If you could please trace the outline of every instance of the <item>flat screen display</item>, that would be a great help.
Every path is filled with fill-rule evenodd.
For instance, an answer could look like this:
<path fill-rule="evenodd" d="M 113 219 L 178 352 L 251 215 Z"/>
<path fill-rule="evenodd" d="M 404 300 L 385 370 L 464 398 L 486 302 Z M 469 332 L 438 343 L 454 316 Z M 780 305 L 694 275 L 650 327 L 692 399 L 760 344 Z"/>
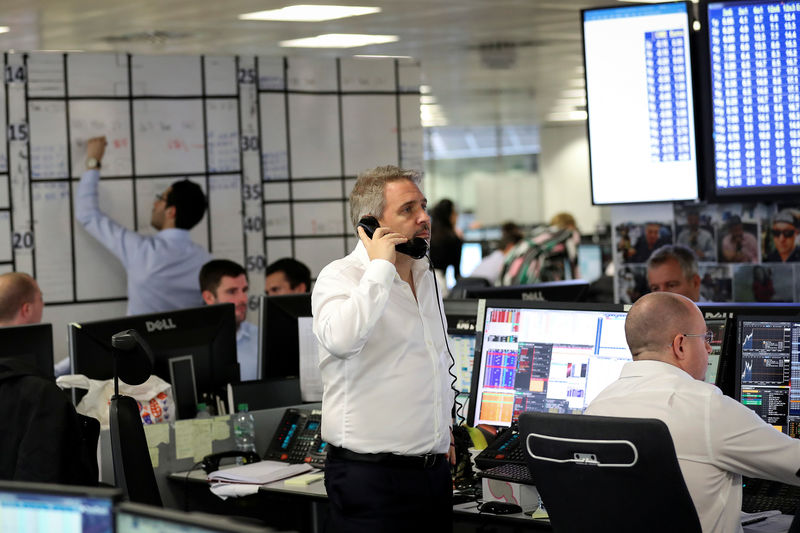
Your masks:
<path fill-rule="evenodd" d="M 732 2 L 709 2 L 707 12 L 714 164 L 713 191 L 717 199 L 748 197 L 776 197 L 788 193 L 800 193 L 800 75 L 798 71 L 797 18 L 800 2 L 738 1 Z"/>
<path fill-rule="evenodd" d="M 488 299 L 476 349 L 469 417 L 472 425 L 510 426 L 524 411 L 567 413 L 581 413 L 596 395 L 619 377 L 623 365 L 632 360 L 625 338 L 624 325 L 627 314 L 618 306 L 594 306 L 574 304 L 565 306 Z"/>
<path fill-rule="evenodd" d="M 592 194 L 593 204 L 612 204 L 688 200 L 698 198 L 698 182 L 688 4 L 674 3 L 586 10 L 582 12 Z"/>

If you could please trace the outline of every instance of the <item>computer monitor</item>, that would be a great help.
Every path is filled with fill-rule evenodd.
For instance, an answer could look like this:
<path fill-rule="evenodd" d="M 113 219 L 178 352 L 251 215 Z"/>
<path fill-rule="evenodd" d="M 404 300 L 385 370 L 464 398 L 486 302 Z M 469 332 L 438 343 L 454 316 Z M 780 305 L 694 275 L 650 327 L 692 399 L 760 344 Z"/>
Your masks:
<path fill-rule="evenodd" d="M 465 277 L 470 276 L 475 269 L 481 262 L 483 258 L 483 250 L 481 242 L 463 242 L 461 250 L 461 258 L 459 266 L 460 276 Z"/>
<path fill-rule="evenodd" d="M 589 283 L 584 280 L 565 280 L 561 281 L 545 282 L 532 284 L 495 287 L 466 287 L 465 298 L 502 299 L 512 299 L 533 300 L 555 302 L 577 302 L 584 299 L 588 291 Z"/>
<path fill-rule="evenodd" d="M 52 532 L 73 533 L 114 533 L 114 503 L 121 498 L 121 490 L 110 488 L 98 488 L 14 481 L 0 481 L 0 531 Z"/>
<path fill-rule="evenodd" d="M 701 73 L 707 80 L 700 109 L 704 111 L 709 139 L 713 134 L 712 156 L 708 160 L 706 196 L 713 201 L 740 201 L 751 202 L 784 199 L 800 192 L 799 165 L 796 154 L 798 73 L 796 22 L 796 3 L 779 0 L 726 0 L 700 3 L 700 22 L 706 29 L 702 57 L 707 60 Z"/>
<path fill-rule="evenodd" d="M 30 325 L 12 326 L 0 328 L 0 357 L 10 357 L 27 361 L 32 365 L 45 377 L 54 377 L 54 366 L 52 324 L 32 324 Z"/>
<path fill-rule="evenodd" d="M 692 53 L 693 37 L 690 22 L 691 5 L 685 1 L 665 4 L 633 5 L 583 10 L 582 15 L 583 43 L 588 121 L 589 161 L 593 204 L 603 204 L 690 200 L 698 197 L 698 174 L 695 129 Z"/>
<path fill-rule="evenodd" d="M 250 533 L 263 532 L 265 528 L 233 521 L 227 517 L 202 513 L 189 513 L 171 509 L 160 508 L 134 503 L 126 502 L 118 505 L 115 517 L 116 533 Z"/>
<path fill-rule="evenodd" d="M 784 433 L 796 438 L 800 436 L 800 341 L 800 315 L 794 313 L 769 316 L 761 315 L 740 315 L 736 320 L 737 331 L 736 364 L 738 378 L 736 396 L 741 403 L 754 411 L 765 421 Z"/>
<path fill-rule="evenodd" d="M 727 348 L 726 344 L 728 325 L 728 320 L 723 317 L 718 319 L 705 319 L 707 329 L 713 333 L 714 337 L 711 343 L 712 350 L 708 358 L 708 367 L 704 381 L 719 386 L 722 380 L 723 358 Z"/>
<path fill-rule="evenodd" d="M 312 328 L 311 293 L 302 293 L 276 296 L 261 296 L 259 304 L 259 343 L 258 374 L 261 379 L 280 378 L 294 376 L 299 376 L 305 401 L 320 401 L 322 392 L 321 379 L 318 366 L 319 360 L 318 344 Z"/>
<path fill-rule="evenodd" d="M 598 244 L 580 244 L 578 247 L 578 264 L 580 279 L 584 280 L 591 283 L 603 276 L 603 266 L 602 247 Z"/>
<path fill-rule="evenodd" d="M 236 324 L 233 304 L 214 305 L 152 314 L 130 316 L 93 322 L 71 323 L 68 328 L 72 372 L 85 375 L 93 379 L 109 379 L 113 377 L 113 363 L 110 339 L 113 334 L 129 329 L 135 329 L 148 342 L 155 355 L 153 373 L 166 381 L 170 380 L 169 359 L 191 355 L 195 374 L 195 382 L 198 394 L 206 393 L 217 394 L 224 392 L 226 383 L 239 381 L 239 368 L 236 355 Z"/>
<path fill-rule="evenodd" d="M 468 419 L 470 425 L 510 426 L 523 411 L 581 413 L 596 395 L 619 376 L 622 366 L 632 359 L 625 339 L 624 325 L 627 314 L 621 305 L 607 304 L 566 304 L 500 300 L 489 300 L 481 302 Z"/>

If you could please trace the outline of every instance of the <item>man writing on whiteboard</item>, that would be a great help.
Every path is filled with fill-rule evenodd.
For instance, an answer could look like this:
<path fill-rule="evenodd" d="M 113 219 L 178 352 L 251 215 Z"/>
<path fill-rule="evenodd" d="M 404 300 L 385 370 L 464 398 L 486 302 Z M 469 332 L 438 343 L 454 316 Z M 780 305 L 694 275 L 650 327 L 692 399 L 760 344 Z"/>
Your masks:
<path fill-rule="evenodd" d="M 329 498 L 329 528 L 331 532 L 369 532 L 442 531 L 452 529 L 452 484 L 447 456 L 452 444 L 450 412 L 453 404 L 441 301 L 428 260 L 423 255 L 427 246 L 416 239 L 429 241 L 431 220 L 427 213 L 427 201 L 419 188 L 420 174 L 388 165 L 360 174 L 350 196 L 351 220 L 360 240 L 352 253 L 327 265 L 320 273 L 312 293 L 313 330 L 320 343 L 320 368 L 323 385 L 323 439 L 329 443 L 324 480 Z M 363 217 L 375 217 L 364 223 L 375 230 L 371 239 L 359 223 Z M 397 249 L 395 245 L 413 241 L 417 243 Z"/>
<path fill-rule="evenodd" d="M 106 144 L 106 137 L 96 137 L 88 140 L 86 168 L 77 189 L 75 208 L 76 219 L 87 231 L 121 261 L 127 272 L 128 315 L 151 313 L 203 305 L 198 279 L 200 268 L 212 258 L 205 249 L 191 241 L 189 232 L 203 217 L 206 207 L 206 198 L 200 187 L 189 180 L 176 181 L 154 200 L 150 223 L 159 232 L 150 236 L 141 235 L 123 226 L 109 217 L 99 208 L 98 191 L 101 163 Z"/>

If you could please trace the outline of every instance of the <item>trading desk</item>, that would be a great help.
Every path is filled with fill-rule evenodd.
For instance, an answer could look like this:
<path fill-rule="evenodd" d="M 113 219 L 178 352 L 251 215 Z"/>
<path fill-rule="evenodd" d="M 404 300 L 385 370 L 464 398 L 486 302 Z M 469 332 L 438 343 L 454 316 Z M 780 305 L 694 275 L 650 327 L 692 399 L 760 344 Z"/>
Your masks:
<path fill-rule="evenodd" d="M 269 526 L 290 528 L 303 532 L 315 533 L 324 530 L 324 523 L 327 512 L 327 496 L 323 480 L 317 481 L 305 486 L 287 485 L 284 480 L 259 486 L 259 494 L 237 498 L 230 498 L 224 502 L 210 492 L 205 473 L 201 470 L 194 470 L 187 472 L 176 472 L 168 477 L 176 490 L 187 495 L 187 504 L 190 510 L 203 510 L 209 513 L 209 508 L 224 515 L 236 509 L 236 514 L 244 514 L 264 519 Z M 454 506 L 453 525 L 453 533 L 484 532 L 508 533 L 534 530 L 551 531 L 549 523 L 532 519 L 524 513 L 505 515 L 489 515 L 478 512 L 476 503 L 470 502 Z M 279 509 L 284 519 L 280 523 L 272 523 L 270 515 L 274 509 Z M 294 515 L 295 524 L 287 524 L 285 520 L 286 515 Z M 253 514 L 242 510 L 262 510 L 261 514 Z M 230 500 L 239 500 L 239 506 Z M 280 520 L 277 515 L 273 519 Z"/>

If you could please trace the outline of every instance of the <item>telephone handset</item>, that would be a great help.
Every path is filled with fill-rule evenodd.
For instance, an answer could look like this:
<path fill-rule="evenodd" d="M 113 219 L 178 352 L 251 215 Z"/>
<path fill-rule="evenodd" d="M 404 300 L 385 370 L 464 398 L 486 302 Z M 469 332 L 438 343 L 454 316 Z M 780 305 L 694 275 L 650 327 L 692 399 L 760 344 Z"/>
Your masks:
<path fill-rule="evenodd" d="M 410 256 L 415 259 L 420 259 L 424 257 L 428 250 L 428 244 L 426 240 L 420 237 L 416 237 L 405 243 L 397 244 L 395 247 L 396 251 Z M 369 238 L 372 239 L 375 231 L 379 226 L 378 220 L 372 216 L 364 216 L 359 222 L 358 226 L 362 227 Z"/>
<path fill-rule="evenodd" d="M 219 469 L 221 459 L 226 458 L 243 457 L 243 464 L 248 464 L 261 461 L 261 459 L 256 452 L 248 451 L 232 450 L 206 455 L 202 461 L 201 466 L 205 472 L 209 474 Z"/>

